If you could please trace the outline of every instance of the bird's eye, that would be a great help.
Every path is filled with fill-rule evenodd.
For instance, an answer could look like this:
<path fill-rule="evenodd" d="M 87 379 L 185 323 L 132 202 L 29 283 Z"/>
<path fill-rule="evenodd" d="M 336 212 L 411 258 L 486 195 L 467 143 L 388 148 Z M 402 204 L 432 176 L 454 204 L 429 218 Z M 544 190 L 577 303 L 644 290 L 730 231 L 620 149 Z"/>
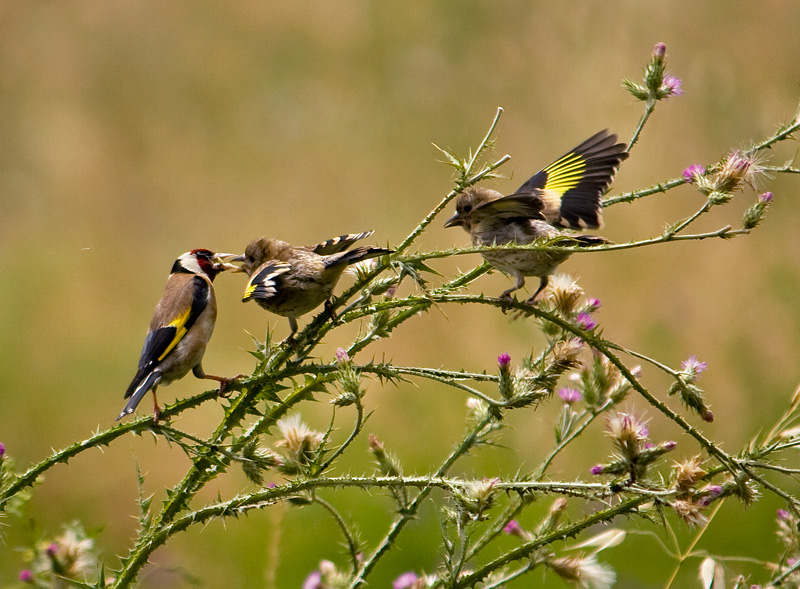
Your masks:
<path fill-rule="evenodd" d="M 468 213 L 471 212 L 473 206 L 468 204 L 463 206 L 462 210 L 464 213 Z"/>

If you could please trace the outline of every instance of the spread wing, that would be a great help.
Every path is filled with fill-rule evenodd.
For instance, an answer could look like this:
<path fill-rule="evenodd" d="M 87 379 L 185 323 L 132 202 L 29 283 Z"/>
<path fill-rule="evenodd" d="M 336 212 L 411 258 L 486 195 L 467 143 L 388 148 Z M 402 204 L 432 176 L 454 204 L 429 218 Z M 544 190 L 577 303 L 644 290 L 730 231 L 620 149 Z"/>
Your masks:
<path fill-rule="evenodd" d="M 368 231 L 357 234 L 347 234 L 327 240 L 314 246 L 308 247 L 317 254 L 323 256 L 338 253 L 347 249 L 354 243 L 359 240 L 372 235 L 375 231 Z"/>
<path fill-rule="evenodd" d="M 130 397 L 142 382 L 152 380 L 147 378 L 180 342 L 206 307 L 210 297 L 210 284 L 198 275 L 174 274 L 169 279 L 165 293 L 155 311 L 143 348 L 138 367 L 137 374 L 125 394 L 125 398 Z"/>
<path fill-rule="evenodd" d="M 473 215 L 479 216 L 484 214 L 491 215 L 493 219 L 501 219 L 507 221 L 514 219 L 544 219 L 543 212 L 545 205 L 538 193 L 529 193 L 525 194 L 515 194 L 482 203 L 474 209 Z"/>
<path fill-rule="evenodd" d="M 281 275 L 290 271 L 291 267 L 288 263 L 275 260 L 272 260 L 264 264 L 253 273 L 247 285 L 241 301 L 245 302 L 251 299 L 268 300 L 277 293 L 276 278 Z"/>
<path fill-rule="evenodd" d="M 575 228 L 599 228 L 602 224 L 600 198 L 608 187 L 620 163 L 629 156 L 624 143 L 616 143 L 617 137 L 605 130 L 594 135 L 536 174 L 520 187 L 517 193 L 532 193 L 539 194 L 544 204 L 544 216 L 548 222 Z"/>

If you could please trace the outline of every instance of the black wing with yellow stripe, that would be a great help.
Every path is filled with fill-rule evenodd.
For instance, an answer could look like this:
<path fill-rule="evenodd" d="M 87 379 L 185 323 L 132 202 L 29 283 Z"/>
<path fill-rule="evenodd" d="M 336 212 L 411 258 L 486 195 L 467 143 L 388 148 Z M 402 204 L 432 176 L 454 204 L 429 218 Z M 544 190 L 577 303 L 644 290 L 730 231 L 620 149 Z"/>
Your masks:
<path fill-rule="evenodd" d="M 335 254 L 348 249 L 352 244 L 373 234 L 375 231 L 367 231 L 357 234 L 348 234 L 329 239 L 310 248 L 317 254 L 322 256 Z"/>
<path fill-rule="evenodd" d="M 620 163 L 628 157 L 625 144 L 617 142 L 617 136 L 605 130 L 594 135 L 536 174 L 520 187 L 516 195 L 530 193 L 539 194 L 545 204 L 545 216 L 551 223 L 574 228 L 599 228 L 602 224 L 600 198 L 608 187 Z"/>
<path fill-rule="evenodd" d="M 191 289 L 191 293 L 178 293 L 178 300 L 191 295 L 191 303 L 185 311 L 175 314 L 169 322 L 152 330 L 147 334 L 140 359 L 137 373 L 125 394 L 125 398 L 130 397 L 148 378 L 158 366 L 180 342 L 209 303 L 210 287 L 207 281 L 195 275 L 183 290 Z"/>
<path fill-rule="evenodd" d="M 277 289 L 276 279 L 281 275 L 290 271 L 291 267 L 287 262 L 271 261 L 262 266 L 252 275 L 243 295 L 242 301 L 245 302 L 251 299 L 262 300 L 268 300 L 275 296 Z"/>

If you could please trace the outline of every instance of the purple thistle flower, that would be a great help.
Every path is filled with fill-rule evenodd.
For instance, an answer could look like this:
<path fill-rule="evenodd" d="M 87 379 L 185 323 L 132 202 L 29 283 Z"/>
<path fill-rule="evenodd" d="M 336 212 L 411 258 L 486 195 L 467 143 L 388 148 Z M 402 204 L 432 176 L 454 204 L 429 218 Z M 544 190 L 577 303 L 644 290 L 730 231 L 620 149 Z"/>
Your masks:
<path fill-rule="evenodd" d="M 590 298 L 587 302 L 587 307 L 588 311 L 592 312 L 598 310 L 602 305 L 600 300 L 596 298 Z"/>
<path fill-rule="evenodd" d="M 393 581 L 392 585 L 392 589 L 409 589 L 417 581 L 419 577 L 413 572 L 405 572 L 399 576 Z"/>
<path fill-rule="evenodd" d="M 682 95 L 686 92 L 682 88 L 682 83 L 681 79 L 675 76 L 668 74 L 664 76 L 662 84 L 662 89 L 665 93 L 665 98 Z"/>
<path fill-rule="evenodd" d="M 650 449 L 656 446 L 651 442 L 646 442 L 644 445 L 645 449 Z"/>
<path fill-rule="evenodd" d="M 563 387 L 558 392 L 558 396 L 563 400 L 566 405 L 571 405 L 580 401 L 584 398 L 583 397 L 580 391 L 576 389 L 568 387 Z"/>
<path fill-rule="evenodd" d="M 511 359 L 509 354 L 505 353 L 503 353 L 497 357 L 497 361 L 500 368 L 503 369 L 508 367 L 510 363 Z"/>
<path fill-rule="evenodd" d="M 681 363 L 681 367 L 684 372 L 690 373 L 694 376 L 698 376 L 707 369 L 707 363 L 699 361 L 693 354 L 686 360 Z"/>
<path fill-rule="evenodd" d="M 604 471 L 604 466 L 602 465 L 596 465 L 592 467 L 590 471 L 592 475 L 599 475 L 603 473 Z"/>
<path fill-rule="evenodd" d="M 0 442 L 0 458 L 2 458 L 4 456 L 5 452 L 5 448 L 4 444 Z"/>
<path fill-rule="evenodd" d="M 309 574 L 303 582 L 302 589 L 321 589 L 322 585 L 322 577 L 320 571 L 314 571 Z"/>
<path fill-rule="evenodd" d="M 676 446 L 677 448 L 677 442 L 675 441 L 668 441 L 662 443 L 662 447 L 667 450 L 673 450 Z"/>
<path fill-rule="evenodd" d="M 344 348 L 340 347 L 335 350 L 336 359 L 338 364 L 344 364 L 350 361 L 350 358 L 347 352 Z"/>
<path fill-rule="evenodd" d="M 700 164 L 693 164 L 686 168 L 682 173 L 684 179 L 688 182 L 692 182 L 706 173 L 705 167 Z"/>
<path fill-rule="evenodd" d="M 718 497 L 720 496 L 723 490 L 722 486 L 718 485 L 709 485 L 707 488 L 708 493 L 713 496 Z"/>
<path fill-rule="evenodd" d="M 649 430 L 646 425 L 642 425 L 639 429 L 639 435 L 643 438 L 645 438 L 649 436 Z"/>
<path fill-rule="evenodd" d="M 771 192 L 763 192 L 758 198 L 759 203 L 767 204 L 771 203 L 771 202 L 773 198 L 773 193 Z"/>
<path fill-rule="evenodd" d="M 664 58 L 666 51 L 666 45 L 662 42 L 658 42 L 654 47 L 653 51 L 653 55 L 658 58 Z"/>
<path fill-rule="evenodd" d="M 781 520 L 786 521 L 790 521 L 791 517 L 790 513 L 787 510 L 779 509 L 777 511 L 777 517 Z"/>
<path fill-rule="evenodd" d="M 523 536 L 523 531 L 521 527 L 517 521 L 512 519 L 504 526 L 503 531 L 505 534 L 517 536 Z"/>
<path fill-rule="evenodd" d="M 34 577 L 32 571 L 28 569 L 22 569 L 19 574 L 19 581 L 26 583 L 33 583 Z"/>
<path fill-rule="evenodd" d="M 49 545 L 46 550 L 46 554 L 50 557 L 54 557 L 56 554 L 58 550 L 58 544 L 54 542 Z"/>
<path fill-rule="evenodd" d="M 590 314 L 585 312 L 581 312 L 576 316 L 575 321 L 577 326 L 585 330 L 590 331 L 594 329 L 597 325 L 597 322 L 592 318 Z"/>

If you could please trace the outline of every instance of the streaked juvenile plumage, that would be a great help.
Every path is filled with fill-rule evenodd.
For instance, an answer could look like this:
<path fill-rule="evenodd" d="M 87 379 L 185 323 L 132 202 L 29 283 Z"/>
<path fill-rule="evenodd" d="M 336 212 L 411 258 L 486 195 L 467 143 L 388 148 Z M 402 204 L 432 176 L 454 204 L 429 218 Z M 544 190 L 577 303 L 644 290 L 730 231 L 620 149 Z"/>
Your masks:
<path fill-rule="evenodd" d="M 195 249 L 180 256 L 174 263 L 163 294 L 154 312 L 142 351 L 136 375 L 124 395 L 128 402 L 117 420 L 133 412 L 146 393 L 152 389 L 154 404 L 154 421 L 158 421 L 160 410 L 155 392 L 159 385 L 165 385 L 183 377 L 191 370 L 197 378 L 216 380 L 220 383 L 220 394 L 233 379 L 205 374 L 201 365 L 202 359 L 214 328 L 217 312 L 216 300 L 212 283 L 218 272 L 238 267 L 226 262 L 233 254 L 217 254 L 205 249 Z"/>
<path fill-rule="evenodd" d="M 373 234 L 372 230 L 364 233 L 343 235 L 312 246 L 293 246 L 283 241 L 265 237 L 252 241 L 247 247 L 245 253 L 234 260 L 243 262 L 241 269 L 250 276 L 242 301 L 254 300 L 265 310 L 288 318 L 291 330 L 288 340 L 291 344 L 298 329 L 297 318 L 324 303 L 331 314 L 330 300 L 335 286 L 347 266 L 363 260 L 391 253 L 389 249 L 367 246 L 347 249 L 357 241 Z"/>
<path fill-rule="evenodd" d="M 624 143 L 616 143 L 617 137 L 606 130 L 596 134 L 533 176 L 511 195 L 505 196 L 496 191 L 481 187 L 470 187 L 457 197 L 456 212 L 446 223 L 445 227 L 461 226 L 470 234 L 473 245 L 478 246 L 512 244 L 529 244 L 538 239 L 552 239 L 559 236 L 567 238 L 563 245 L 596 245 L 608 242 L 603 237 L 576 235 L 562 231 L 559 227 L 574 229 L 598 228 L 602 226 L 601 197 L 609 185 L 620 163 L 629 156 Z M 540 276 L 540 286 L 527 302 L 532 305 L 548 283 L 548 278 L 570 254 L 555 252 L 517 251 L 500 251 L 481 254 L 491 265 L 515 278 L 515 285 L 501 294 L 500 298 L 510 298 L 512 293 L 524 286 L 526 276 Z"/>

